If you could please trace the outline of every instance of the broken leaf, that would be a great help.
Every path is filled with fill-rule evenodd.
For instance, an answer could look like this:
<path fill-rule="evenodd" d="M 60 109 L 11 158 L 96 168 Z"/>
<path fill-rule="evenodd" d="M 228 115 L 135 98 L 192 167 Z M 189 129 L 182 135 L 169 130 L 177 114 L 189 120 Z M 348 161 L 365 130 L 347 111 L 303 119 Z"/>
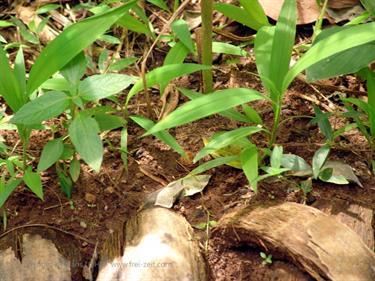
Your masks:
<path fill-rule="evenodd" d="M 327 169 L 332 169 L 332 173 L 331 177 L 327 180 L 324 181 L 329 182 L 337 184 L 347 184 L 348 182 L 352 182 L 357 184 L 361 187 L 364 187 L 363 186 L 356 175 L 355 175 L 351 166 L 347 164 L 337 161 L 327 161 L 322 168 L 323 172 Z"/>
<path fill-rule="evenodd" d="M 209 175 L 196 175 L 194 176 L 188 176 L 177 180 L 170 183 L 166 186 L 159 190 L 149 195 L 145 202 L 144 207 L 150 205 L 161 206 L 167 208 L 171 208 L 177 199 L 183 196 L 191 196 L 197 193 L 201 192 L 208 183 L 211 176 Z"/>

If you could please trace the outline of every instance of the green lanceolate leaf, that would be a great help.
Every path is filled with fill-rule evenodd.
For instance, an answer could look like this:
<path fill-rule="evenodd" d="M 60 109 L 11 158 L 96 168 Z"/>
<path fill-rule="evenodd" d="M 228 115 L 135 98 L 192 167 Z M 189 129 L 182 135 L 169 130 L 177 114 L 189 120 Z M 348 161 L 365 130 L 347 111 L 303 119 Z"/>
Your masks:
<path fill-rule="evenodd" d="M 66 110 L 69 105 L 69 97 L 62 92 L 55 91 L 51 91 L 33 100 L 21 107 L 11 120 L 12 123 L 25 125 L 29 125 L 38 124 L 44 121 L 52 118 L 57 116 Z"/>
<path fill-rule="evenodd" d="M 182 125 L 226 110 L 235 106 L 252 101 L 264 99 L 264 96 L 255 90 L 240 88 L 236 89 L 228 89 L 214 92 L 203 96 L 186 103 L 175 110 L 150 129 L 145 135 L 153 134 L 159 131 Z"/>
<path fill-rule="evenodd" d="M 273 81 L 277 89 L 282 93 L 281 88 L 282 88 L 283 80 L 288 71 L 293 48 L 295 42 L 296 24 L 297 17 L 296 6 L 296 0 L 285 0 L 280 13 L 276 27 L 273 40 L 272 47 L 269 73 L 269 77 L 271 81 Z M 274 102 L 278 103 L 281 98 L 280 95 L 271 91 L 271 98 Z"/>
<path fill-rule="evenodd" d="M 87 60 L 83 51 L 76 56 L 66 65 L 60 71 L 60 72 L 68 82 L 76 86 L 85 73 L 87 65 Z"/>
<path fill-rule="evenodd" d="M 1 45 L 0 48 L 0 71 L 1 75 L 0 84 L 0 94 L 4 99 L 9 107 L 15 112 L 26 102 L 21 92 L 21 89 L 19 85 L 16 77 L 10 68 L 6 54 Z"/>
<path fill-rule="evenodd" d="M 375 22 L 371 22 L 371 23 L 354 26 L 335 33 L 319 41 L 306 52 L 288 72 L 283 84 L 283 89 L 286 89 L 293 80 L 299 73 L 318 62 L 328 58 L 331 56 L 355 47 L 375 41 Z"/>
<path fill-rule="evenodd" d="M 71 198 L 71 195 L 73 187 L 73 183 L 70 177 L 66 175 L 64 171 L 60 168 L 57 168 L 56 170 L 59 180 L 60 186 L 62 190 L 69 199 Z"/>
<path fill-rule="evenodd" d="M 331 114 L 329 113 L 323 113 L 318 107 L 314 105 L 313 107 L 316 116 L 311 120 L 311 123 L 315 123 L 318 124 L 319 127 L 322 133 L 323 133 L 327 140 L 333 140 L 333 132 L 332 127 L 330 123 L 328 118 L 329 118 Z"/>
<path fill-rule="evenodd" d="M 214 6 L 215 9 L 227 17 L 237 22 L 247 26 L 255 30 L 257 30 L 263 25 L 260 23 L 255 19 L 249 16 L 249 13 L 244 9 L 230 4 L 222 3 L 216 3 Z"/>
<path fill-rule="evenodd" d="M 252 119 L 248 118 L 247 116 L 242 114 L 236 110 L 234 109 L 229 109 L 218 113 L 222 116 L 241 122 L 253 122 Z M 205 96 L 201 93 L 199 93 L 188 89 L 182 88 L 178 88 L 178 89 L 180 92 L 191 100 L 193 100 L 199 97 Z"/>
<path fill-rule="evenodd" d="M 26 95 L 26 74 L 24 57 L 23 50 L 22 46 L 21 46 L 18 51 L 16 57 L 14 65 L 14 74 L 18 82 L 20 88 L 21 94 L 23 97 L 23 101 L 25 102 L 29 99 Z"/>
<path fill-rule="evenodd" d="M 116 94 L 127 88 L 131 84 L 135 81 L 134 77 L 122 74 L 102 74 L 100 75 L 95 75 L 91 76 L 80 82 L 79 87 L 79 95 L 83 98 L 90 101 L 102 99 Z"/>
<path fill-rule="evenodd" d="M 121 130 L 121 134 L 120 145 L 121 158 L 123 162 L 125 170 L 129 169 L 128 168 L 128 132 L 126 127 L 125 127 Z"/>
<path fill-rule="evenodd" d="M 117 24 L 131 31 L 138 33 L 142 33 L 148 36 L 151 36 L 152 33 L 146 24 L 127 13 L 121 17 L 117 22 Z"/>
<path fill-rule="evenodd" d="M 357 106 L 366 113 L 369 119 L 371 136 L 372 135 L 375 135 L 375 112 L 372 106 L 362 100 L 354 98 L 346 98 L 341 100 L 345 101 L 343 102 L 348 102 L 356 105 Z M 361 121 L 359 118 L 355 118 L 356 122 L 360 127 L 361 125 Z M 361 129 L 362 132 L 363 130 L 363 128 L 359 128 Z"/>
<path fill-rule="evenodd" d="M 324 146 L 315 152 L 315 153 L 313 157 L 312 164 L 313 175 L 314 179 L 317 179 L 322 168 L 324 164 L 327 159 L 328 155 L 330 151 L 330 147 L 328 146 Z"/>
<path fill-rule="evenodd" d="M 239 1 L 241 5 L 245 10 L 248 14 L 248 17 L 251 18 L 254 23 L 254 27 L 258 27 L 254 29 L 258 30 L 260 27 L 269 25 L 269 23 L 266 15 L 263 9 L 258 0 L 239 0 Z"/>
<path fill-rule="evenodd" d="M 63 67 L 83 50 L 91 44 L 122 16 L 127 11 L 135 4 L 135 1 L 131 1 L 126 4 L 103 13 L 90 17 L 68 27 L 57 37 L 46 46 L 36 60 L 31 70 L 27 88 L 29 95 L 37 88 L 53 74 Z"/>
<path fill-rule="evenodd" d="M 186 153 L 176 140 L 172 135 L 165 131 L 161 131 L 154 134 L 155 136 L 173 149 L 182 156 L 186 158 Z M 143 128 L 143 129 L 148 130 L 153 127 L 155 123 L 149 119 L 146 118 L 141 116 L 131 116 L 130 118 L 136 123 Z"/>
<path fill-rule="evenodd" d="M 232 144 L 245 137 L 258 132 L 262 130 L 262 128 L 252 126 L 248 127 L 243 127 L 226 132 L 213 136 L 210 141 L 206 144 L 204 148 L 198 152 L 193 161 L 194 162 L 198 161 L 204 157 L 220 149 Z"/>
<path fill-rule="evenodd" d="M 73 159 L 70 164 L 69 173 L 73 182 L 76 182 L 78 180 L 80 173 L 80 161 L 76 159 Z"/>
<path fill-rule="evenodd" d="M 166 3 L 164 2 L 166 1 L 160 0 L 147 0 L 147 2 L 151 3 L 156 6 L 168 12 L 169 12 L 169 9 Z"/>
<path fill-rule="evenodd" d="M 193 40 L 191 38 L 189 27 L 186 22 L 185 20 L 180 19 L 175 21 L 174 21 L 171 26 L 174 33 L 179 40 L 188 48 L 191 53 L 194 53 L 195 51 Z"/>
<path fill-rule="evenodd" d="M 375 2 L 372 0 L 361 0 L 361 2 L 368 12 L 370 12 L 374 17 L 375 15 Z"/>
<path fill-rule="evenodd" d="M 157 68 L 153 70 L 146 74 L 146 83 L 148 87 L 153 86 L 157 84 L 166 83 L 177 77 L 189 74 L 198 71 L 203 70 L 210 69 L 210 67 L 202 65 L 196 64 L 186 63 L 188 64 L 174 64 L 166 65 Z M 128 103 L 130 99 L 134 96 L 139 92 L 144 89 L 144 85 L 141 77 L 133 86 L 128 94 L 127 98 L 126 103 Z"/>
<path fill-rule="evenodd" d="M 254 43 L 256 63 L 257 69 L 263 84 L 267 88 L 268 92 L 271 92 L 271 89 L 276 88 L 276 86 L 272 86 L 273 82 L 270 79 L 270 71 L 271 65 L 270 65 L 272 49 L 273 41 L 274 36 L 276 27 L 265 26 L 261 28 L 258 32 Z M 272 91 L 276 92 L 275 90 Z"/>
<path fill-rule="evenodd" d="M 23 179 L 26 185 L 30 188 L 32 192 L 38 196 L 39 198 L 43 200 L 43 190 L 41 178 L 39 174 L 34 172 L 32 172 L 31 168 L 30 168 L 25 171 L 23 178 Z"/>
<path fill-rule="evenodd" d="M 77 115 L 69 126 L 69 132 L 70 138 L 75 147 L 77 151 L 85 162 L 93 169 L 97 172 L 99 171 L 102 162 L 103 154 L 103 147 L 101 139 L 98 134 L 100 130 L 98 124 L 94 118 L 82 114 Z"/>
<path fill-rule="evenodd" d="M 246 56 L 247 54 L 247 52 L 239 47 L 228 43 L 220 42 L 212 42 L 212 52 L 215 53 L 219 53 L 231 55 L 242 56 Z"/>
<path fill-rule="evenodd" d="M 278 169 L 280 168 L 283 155 L 283 147 L 281 146 L 275 146 L 272 152 L 270 160 L 271 166 L 273 168 Z"/>
<path fill-rule="evenodd" d="M 94 116 L 94 117 L 98 124 L 101 132 L 106 131 L 108 131 L 116 129 L 122 127 L 126 124 L 126 120 L 122 117 L 120 116 L 112 115 L 104 113 L 99 113 Z"/>
<path fill-rule="evenodd" d="M 283 156 L 281 160 L 281 166 L 288 169 L 292 171 L 292 175 L 297 176 L 308 176 L 312 175 L 312 170 L 309 164 L 301 157 L 297 155 L 291 154 L 283 154 Z"/>
<path fill-rule="evenodd" d="M 249 182 L 251 189 L 256 192 L 257 190 L 258 168 L 258 151 L 256 145 L 252 145 L 247 148 L 244 149 L 241 153 L 240 158 L 242 166 L 242 168 Z"/>
<path fill-rule="evenodd" d="M 38 169 L 37 167 L 38 172 L 41 172 L 47 169 L 52 166 L 55 162 L 59 160 L 63 152 L 64 148 L 63 142 L 61 138 L 60 138 L 49 141 L 49 142 L 45 145 L 42 151 L 40 159 L 38 165 Z"/>
<path fill-rule="evenodd" d="M 189 53 L 189 49 L 181 42 L 177 42 L 169 51 L 165 57 L 163 65 L 179 64 L 183 62 Z"/>
<path fill-rule="evenodd" d="M 307 68 L 306 72 L 308 80 L 311 81 L 326 79 L 344 74 L 355 73 L 375 60 L 375 38 L 374 41 L 369 43 L 358 46 L 338 53 L 318 62 Z M 323 39 L 328 37 L 336 33 L 344 31 L 353 27 L 349 26 L 345 26 L 343 27 L 335 27 L 327 29 L 320 33 L 314 41 L 313 46 Z"/>
<path fill-rule="evenodd" d="M 230 163 L 239 161 L 239 156 L 237 155 L 233 156 L 220 157 L 204 163 L 200 165 L 196 168 L 192 170 L 189 174 L 190 175 L 195 175 L 199 174 L 216 167 L 224 165 Z"/>
<path fill-rule="evenodd" d="M 23 179 L 17 179 L 13 178 L 8 181 L 9 182 L 2 184 L 0 181 L 0 208 L 3 206 L 5 202 L 14 190 L 21 184 L 22 180 Z"/>

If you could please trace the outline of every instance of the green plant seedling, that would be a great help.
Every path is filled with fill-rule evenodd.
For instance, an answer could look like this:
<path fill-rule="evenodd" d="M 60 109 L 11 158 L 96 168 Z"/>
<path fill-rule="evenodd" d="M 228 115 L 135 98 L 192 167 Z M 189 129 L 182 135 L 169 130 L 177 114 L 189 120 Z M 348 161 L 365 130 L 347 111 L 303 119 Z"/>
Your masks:
<path fill-rule="evenodd" d="M 330 148 L 327 144 L 316 151 L 313 157 L 312 162 L 312 167 L 302 158 L 296 155 L 292 154 L 283 154 L 281 162 L 281 166 L 285 168 L 289 169 L 289 175 L 294 176 L 308 178 L 325 182 L 337 184 L 347 184 L 350 182 L 356 183 L 361 187 L 363 186 L 349 165 L 336 161 L 327 160 L 330 150 Z"/>
<path fill-rule="evenodd" d="M 267 255 L 266 253 L 262 252 L 260 252 L 260 256 L 262 259 L 262 265 L 271 265 L 272 263 L 272 256 L 271 254 Z"/>
<path fill-rule="evenodd" d="M 308 72 L 320 65 L 330 64 L 324 71 L 313 71 L 319 74 L 319 79 L 323 79 L 337 75 L 355 71 L 355 68 L 349 67 L 346 63 L 348 57 L 355 59 L 355 48 L 367 48 L 367 44 L 374 44 L 375 40 L 374 34 L 375 30 L 375 22 L 354 26 L 331 29 L 324 30 L 318 35 L 311 48 L 290 68 L 290 62 L 295 38 L 296 18 L 296 4 L 295 0 L 285 0 L 281 10 L 278 22 L 275 27 L 264 26 L 258 31 L 255 43 L 255 52 L 257 68 L 263 84 L 267 90 L 272 101 L 275 117 L 271 137 L 269 143 L 271 145 L 275 142 L 280 121 L 282 100 L 285 92 L 291 83 L 298 74 L 304 70 L 309 69 Z M 335 64 L 331 63 L 333 59 L 339 60 Z M 360 64 L 365 63 L 362 59 Z"/>
<path fill-rule="evenodd" d="M 27 150 L 30 133 L 32 129 L 42 129 L 41 123 L 62 113 L 69 108 L 73 109 L 82 106 L 81 98 L 97 98 L 95 92 L 88 90 L 93 81 L 89 78 L 82 81 L 79 97 L 75 91 L 50 91 L 37 96 L 36 90 L 55 73 L 60 70 L 76 57 L 87 47 L 92 43 L 120 18 L 122 14 L 131 8 L 136 2 L 130 2 L 124 5 L 81 21 L 68 27 L 42 50 L 31 69 L 27 77 L 22 48 L 18 52 L 12 69 L 9 64 L 6 53 L 0 46 L 0 70 L 2 77 L 0 84 L 0 94 L 14 114 L 11 122 L 17 125 L 17 129 L 23 146 L 22 167 L 15 176 L 10 176 L 3 179 L 1 196 L 2 200 L 1 206 L 14 189 L 23 181 L 39 198 L 43 199 L 40 174 L 31 170 L 27 163 Z M 97 126 L 91 117 L 84 114 L 78 114 L 71 124 L 73 135 L 77 133 L 88 132 L 93 136 L 93 131 L 99 132 Z M 84 140 L 77 137 L 74 145 L 80 147 L 76 150 L 83 154 L 87 154 L 86 158 L 93 168 L 99 169 L 102 157 L 94 157 L 82 149 Z M 43 155 L 42 169 L 52 161 L 46 152 Z M 61 144 L 52 143 L 48 147 L 59 147 L 59 150 L 52 155 L 55 159 L 61 150 Z M 78 75 L 66 74 L 68 82 L 76 82 L 69 79 Z M 96 135 L 96 147 L 98 147 L 98 135 Z M 71 110 L 71 115 L 75 116 L 75 110 Z M 72 83 L 72 89 L 79 84 Z M 83 119 L 90 120 L 83 125 Z M 64 52 L 60 52 L 63 45 Z M 77 68 L 73 68 L 82 75 Z M 106 91 L 104 95 L 110 95 Z M 94 156 L 98 156 L 97 151 Z"/>

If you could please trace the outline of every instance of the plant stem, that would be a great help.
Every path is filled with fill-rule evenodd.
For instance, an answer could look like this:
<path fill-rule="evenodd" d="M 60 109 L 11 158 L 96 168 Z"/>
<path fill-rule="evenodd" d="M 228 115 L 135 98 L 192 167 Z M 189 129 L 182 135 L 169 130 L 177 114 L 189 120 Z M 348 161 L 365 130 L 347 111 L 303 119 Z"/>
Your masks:
<path fill-rule="evenodd" d="M 276 140 L 277 133 L 280 121 L 281 113 L 281 104 L 279 101 L 276 107 L 275 111 L 273 128 L 272 129 L 271 136 L 269 144 L 269 148 L 271 148 L 275 142 Z"/>
<path fill-rule="evenodd" d="M 212 25 L 213 15 L 212 17 L 213 11 L 213 0 L 201 0 L 201 16 L 202 20 L 201 39 L 202 40 L 201 45 L 201 54 L 202 64 L 205 65 L 212 66 Z M 213 78 L 212 69 L 202 70 L 203 87 L 204 93 L 212 92 L 213 88 Z"/>

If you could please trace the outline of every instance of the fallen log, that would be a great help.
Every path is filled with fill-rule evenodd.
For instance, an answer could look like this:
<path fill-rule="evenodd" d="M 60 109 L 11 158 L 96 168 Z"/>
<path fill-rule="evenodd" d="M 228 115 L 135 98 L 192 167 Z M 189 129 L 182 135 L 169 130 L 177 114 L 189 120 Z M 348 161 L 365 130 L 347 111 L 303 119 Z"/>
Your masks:
<path fill-rule="evenodd" d="M 314 202 L 313 207 L 314 207 L 333 217 L 340 222 L 346 225 L 359 235 L 364 243 L 366 244 L 369 249 L 374 249 L 374 231 L 372 226 L 374 223 L 374 218 L 373 209 L 359 204 L 340 199 L 319 199 L 318 201 Z"/>
<path fill-rule="evenodd" d="M 282 204 L 271 206 L 253 206 L 227 214 L 220 220 L 218 226 L 213 233 L 213 237 L 223 237 L 231 246 L 246 245 L 255 245 L 277 257 L 284 257 L 309 274 L 317 280 L 333 280 L 370 281 L 375 280 L 375 254 L 364 244 L 359 236 L 347 226 L 337 221 L 333 218 L 314 208 L 300 204 L 287 202 Z"/>
<path fill-rule="evenodd" d="M 207 279 L 205 268 L 205 263 L 200 253 L 198 243 L 194 238 L 193 230 L 188 222 L 182 216 L 163 208 L 150 208 L 142 211 L 133 217 L 126 223 L 126 227 L 124 231 L 124 250 L 122 256 L 113 257 L 113 253 L 118 253 L 121 239 L 113 237 L 107 242 L 101 255 L 101 259 L 97 281 L 121 280 L 134 281 L 185 281 L 198 280 L 203 281 Z"/>

